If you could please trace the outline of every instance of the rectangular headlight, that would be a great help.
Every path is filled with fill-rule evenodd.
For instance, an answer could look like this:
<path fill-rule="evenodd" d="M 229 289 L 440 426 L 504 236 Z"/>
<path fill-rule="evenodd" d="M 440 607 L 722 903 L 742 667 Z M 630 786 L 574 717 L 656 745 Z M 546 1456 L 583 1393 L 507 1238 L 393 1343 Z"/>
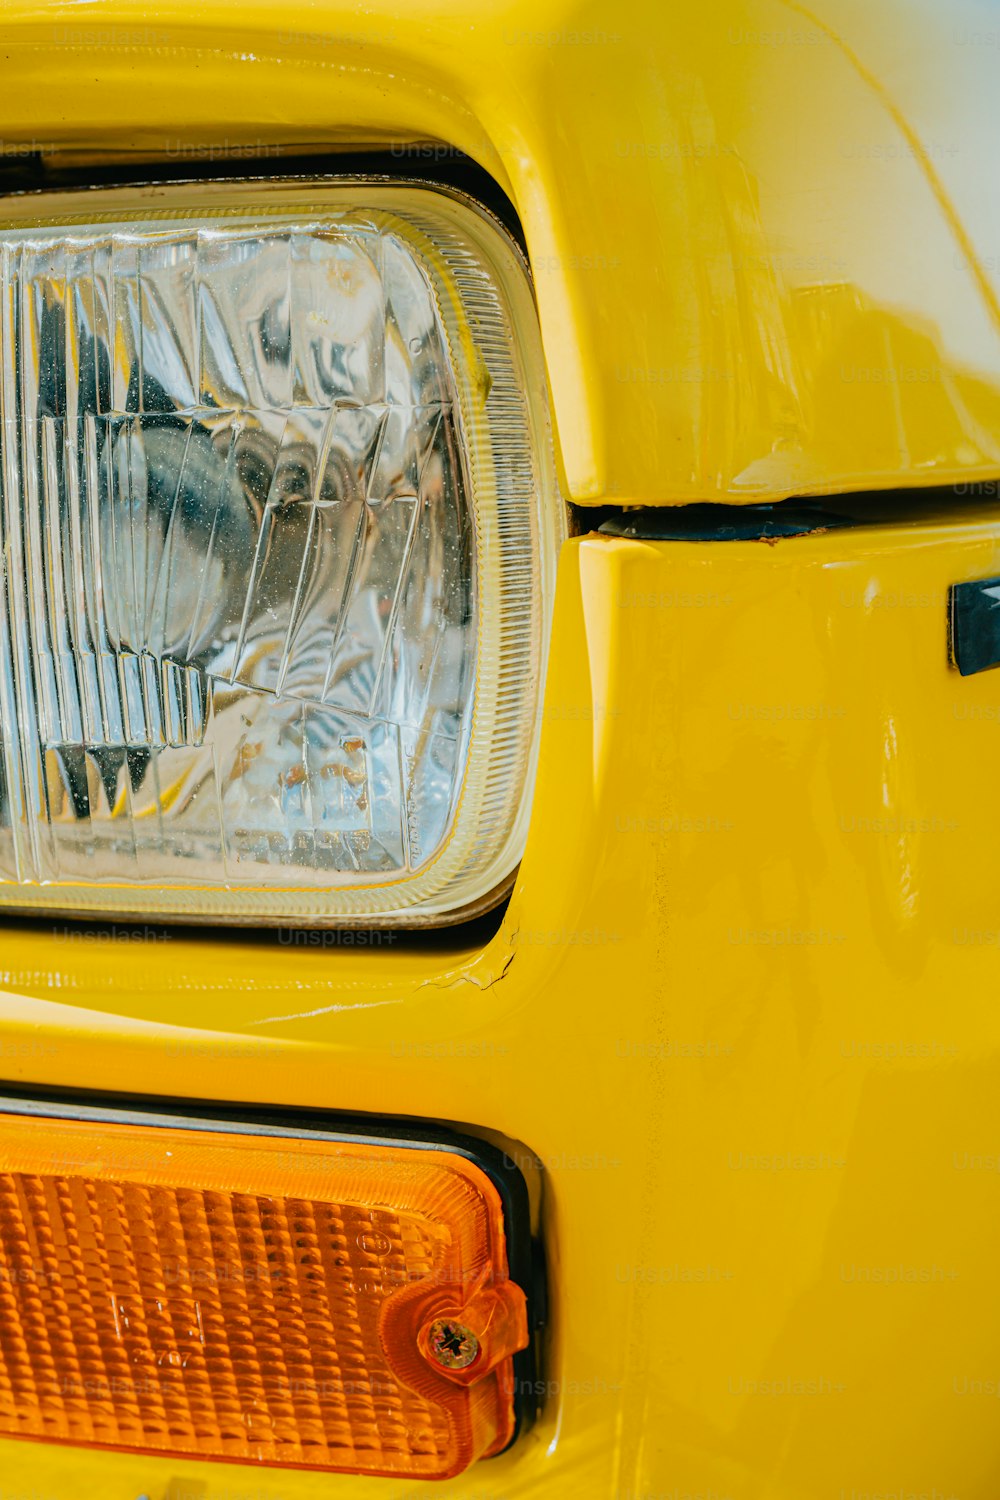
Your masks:
<path fill-rule="evenodd" d="M 544 378 L 529 283 L 516 250 L 496 224 L 466 201 L 423 188 L 318 183 L 196 187 L 12 200 L 0 209 L 0 378 L 3 606 L 0 612 L 0 905 L 104 914 L 196 915 L 250 920 L 416 922 L 481 907 L 510 879 L 525 838 L 559 514 L 548 436 Z"/>

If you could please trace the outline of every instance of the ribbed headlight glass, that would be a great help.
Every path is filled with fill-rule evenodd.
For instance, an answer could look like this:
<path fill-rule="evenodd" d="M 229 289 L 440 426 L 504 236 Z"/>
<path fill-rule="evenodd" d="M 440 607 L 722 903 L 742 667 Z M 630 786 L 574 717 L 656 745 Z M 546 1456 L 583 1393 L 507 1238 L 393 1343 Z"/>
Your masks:
<path fill-rule="evenodd" d="M 78 911 L 288 921 L 425 921 L 480 907 L 508 880 L 524 842 L 555 552 L 561 524 L 551 464 L 542 372 L 528 282 L 516 252 L 496 225 L 468 204 L 428 190 L 343 184 L 273 185 L 266 188 L 201 187 L 83 200 L 0 206 L 3 607 L 0 611 L 0 904 Z"/>

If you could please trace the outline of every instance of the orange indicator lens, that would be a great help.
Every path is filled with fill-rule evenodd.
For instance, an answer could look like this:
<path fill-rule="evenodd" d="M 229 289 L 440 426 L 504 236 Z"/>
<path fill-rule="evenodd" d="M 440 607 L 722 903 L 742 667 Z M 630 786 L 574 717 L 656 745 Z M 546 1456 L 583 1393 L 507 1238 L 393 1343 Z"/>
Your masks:
<path fill-rule="evenodd" d="M 0 1435 L 145 1452 L 357 1473 L 447 1478 L 507 1444 L 514 1432 L 512 1355 L 528 1343 L 525 1294 L 509 1279 L 501 1197 L 485 1172 L 457 1153 L 424 1147 L 0 1115 Z"/>

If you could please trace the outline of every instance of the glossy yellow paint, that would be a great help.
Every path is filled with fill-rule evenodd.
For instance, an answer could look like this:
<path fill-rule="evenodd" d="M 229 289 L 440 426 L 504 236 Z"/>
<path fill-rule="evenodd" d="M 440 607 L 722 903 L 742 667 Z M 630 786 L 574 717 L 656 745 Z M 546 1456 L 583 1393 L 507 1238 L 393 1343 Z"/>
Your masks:
<path fill-rule="evenodd" d="M 568 491 L 578 500 L 665 503 L 718 497 L 747 501 L 798 493 L 981 480 L 1000 474 L 1000 198 L 993 187 L 1000 123 L 995 101 L 996 13 L 982 0 L 819 0 L 715 0 L 710 4 L 615 0 L 300 0 L 295 5 L 219 0 L 7 0 L 0 22 L 0 150 L 9 157 L 35 149 L 54 159 L 128 153 L 180 162 L 272 157 L 280 148 L 380 140 L 406 165 L 456 145 L 479 161 L 512 195 L 528 238 Z"/>
<path fill-rule="evenodd" d="M 1000 1028 L 995 881 L 1000 695 L 996 673 L 962 681 L 945 660 L 945 593 L 950 582 L 1000 572 L 1000 512 L 955 512 L 951 517 L 760 544 L 626 543 L 591 537 L 564 548 L 531 843 L 502 929 L 487 945 L 283 946 L 278 937 L 95 930 L 28 924 L 0 927 L 0 1075 L 12 1082 L 448 1118 L 526 1143 L 544 1165 L 542 1221 L 554 1296 L 540 1423 L 513 1450 L 436 1491 L 460 1499 L 856 1500 L 881 1494 L 996 1500 L 1000 1318 L 993 1266 L 1000 1221 Z M 770 0 L 665 7 L 649 0 L 369 0 L 369 4 L 9 0 L 0 19 L 0 151 L 69 159 L 122 154 L 196 162 L 366 139 L 390 144 L 401 170 L 454 144 L 473 155 L 512 195 L 528 239 L 567 489 L 577 500 L 668 502 L 955 482 L 988 488 L 1000 471 L 1000 204 L 995 191 L 997 22 L 978 0 L 831 0 L 816 9 Z M 400 1484 L 167 1461 L 0 1442 L 0 1500 L 334 1500 L 401 1500 Z"/>
<path fill-rule="evenodd" d="M 698 1496 L 721 1500 L 826 1500 L 909 1493 L 995 1500 L 1000 1443 L 996 1412 L 1000 1310 L 994 1266 L 1000 1227 L 1000 1011 L 997 1007 L 1000 677 L 961 678 L 947 663 L 945 593 L 950 582 L 1000 573 L 1000 510 L 758 544 L 573 540 L 563 549 L 534 820 L 516 891 L 498 935 L 481 949 L 311 947 L 186 934 L 102 943 L 78 929 L 4 926 L 0 1058 L 8 1081 L 449 1118 L 498 1131 L 538 1153 L 544 1168 L 543 1225 L 553 1291 L 553 1324 L 541 1377 L 548 1393 L 539 1425 L 508 1453 L 439 1488 L 457 1500 Z M 337 1500 L 423 1494 L 423 1487 L 0 1444 L 0 1492 L 106 1500 Z"/>

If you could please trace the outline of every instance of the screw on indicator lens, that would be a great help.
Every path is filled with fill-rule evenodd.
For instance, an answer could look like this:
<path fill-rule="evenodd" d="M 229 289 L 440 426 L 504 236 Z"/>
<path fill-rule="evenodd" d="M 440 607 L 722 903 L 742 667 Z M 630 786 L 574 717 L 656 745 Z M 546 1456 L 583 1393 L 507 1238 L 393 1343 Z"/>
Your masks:
<path fill-rule="evenodd" d="M 480 1348 L 478 1339 L 466 1326 L 449 1319 L 438 1319 L 433 1322 L 429 1330 L 428 1349 L 431 1357 L 441 1366 L 451 1369 L 465 1369 L 477 1358 Z"/>

